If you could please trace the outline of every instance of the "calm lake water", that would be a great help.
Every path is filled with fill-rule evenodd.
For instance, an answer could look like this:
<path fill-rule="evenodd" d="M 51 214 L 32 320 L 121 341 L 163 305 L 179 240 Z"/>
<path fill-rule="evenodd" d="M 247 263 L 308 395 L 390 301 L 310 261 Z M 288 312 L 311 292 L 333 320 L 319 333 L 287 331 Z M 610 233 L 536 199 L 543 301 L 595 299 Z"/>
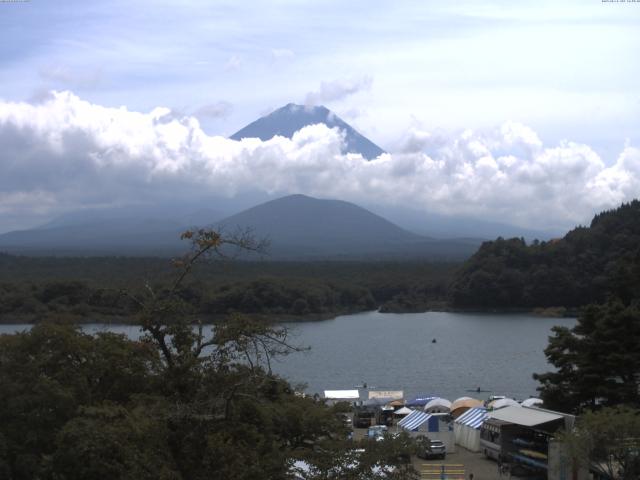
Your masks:
<path fill-rule="evenodd" d="M 312 347 L 309 352 L 294 354 L 274 364 L 274 369 L 295 383 L 306 383 L 308 393 L 321 392 L 326 389 L 350 389 L 365 382 L 372 389 L 405 390 L 405 398 L 415 394 L 432 394 L 451 399 L 466 395 L 475 396 L 475 392 L 467 392 L 477 388 L 521 399 L 535 395 L 537 383 L 532 379 L 533 372 L 543 372 L 550 369 L 543 352 L 553 325 L 574 326 L 575 319 L 546 318 L 519 314 L 469 314 L 434 312 L 415 314 L 384 314 L 377 312 L 366 312 L 318 322 L 295 322 L 285 324 L 292 332 L 294 343 Z M 139 334 L 139 327 L 92 324 L 83 328 L 92 332 L 107 329 L 136 338 Z M 0 333 L 10 333 L 30 327 L 26 325 L 0 325 Z M 481 393 L 477 397 L 486 398 L 490 393 Z"/>

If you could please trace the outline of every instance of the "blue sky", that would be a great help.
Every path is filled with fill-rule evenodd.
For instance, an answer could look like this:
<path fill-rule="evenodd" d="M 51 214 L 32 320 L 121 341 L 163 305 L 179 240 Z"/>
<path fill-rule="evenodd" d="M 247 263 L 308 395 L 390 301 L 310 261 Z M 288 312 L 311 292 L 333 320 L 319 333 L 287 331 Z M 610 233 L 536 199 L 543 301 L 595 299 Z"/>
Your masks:
<path fill-rule="evenodd" d="M 375 142 L 393 153 L 402 150 L 408 137 L 419 131 L 454 139 L 468 129 L 483 131 L 498 128 L 507 121 L 531 128 L 546 146 L 558 146 L 565 140 L 589 146 L 606 166 L 614 166 L 625 147 L 640 145 L 640 3 L 609 3 L 598 0 L 567 1 L 471 2 L 274 1 L 270 2 L 118 1 L 104 2 L 68 1 L 46 2 L 34 0 L 24 3 L 0 3 L 0 99 L 6 104 L 20 102 L 36 104 L 52 90 L 69 92 L 92 105 L 147 113 L 158 107 L 170 108 L 174 116 L 195 116 L 206 134 L 227 136 L 262 115 L 289 102 L 325 104 Z"/>

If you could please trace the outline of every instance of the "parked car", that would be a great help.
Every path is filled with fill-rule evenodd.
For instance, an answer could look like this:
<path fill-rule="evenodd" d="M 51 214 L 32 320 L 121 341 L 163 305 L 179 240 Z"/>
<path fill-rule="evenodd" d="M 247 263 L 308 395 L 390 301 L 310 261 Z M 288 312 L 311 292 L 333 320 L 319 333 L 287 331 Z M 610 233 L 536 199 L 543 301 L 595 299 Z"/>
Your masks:
<path fill-rule="evenodd" d="M 388 427 L 384 425 L 373 425 L 375 426 L 371 426 L 368 428 L 367 437 L 370 439 L 381 440 L 388 431 Z"/>
<path fill-rule="evenodd" d="M 352 418 L 351 414 L 347 413 L 338 413 L 337 416 L 346 427 L 352 427 Z"/>
<path fill-rule="evenodd" d="M 446 446 L 442 441 L 438 440 L 432 440 L 427 437 L 422 437 L 417 440 L 417 449 L 416 454 L 419 458 L 428 459 L 438 458 L 445 459 L 446 455 Z"/>

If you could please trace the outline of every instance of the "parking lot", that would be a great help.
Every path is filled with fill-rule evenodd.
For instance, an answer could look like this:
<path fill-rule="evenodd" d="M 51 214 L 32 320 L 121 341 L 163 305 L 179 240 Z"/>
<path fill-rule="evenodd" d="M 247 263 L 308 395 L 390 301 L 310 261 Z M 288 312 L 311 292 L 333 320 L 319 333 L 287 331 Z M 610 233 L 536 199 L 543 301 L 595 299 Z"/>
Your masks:
<path fill-rule="evenodd" d="M 501 478 L 498 472 L 497 463 L 491 460 L 486 459 L 482 454 L 470 452 L 458 446 L 455 453 L 448 453 L 445 460 L 436 459 L 432 460 L 425 460 L 412 456 L 412 462 L 413 466 L 421 475 L 421 479 L 440 479 L 442 474 L 442 469 L 443 465 L 448 475 L 444 478 L 451 479 L 470 479 L 469 475 L 473 472 L 473 480 L 492 480 Z M 502 477 L 506 479 L 510 476 Z M 515 479 L 520 477 L 510 477 Z"/>
<path fill-rule="evenodd" d="M 487 459 L 483 454 L 471 452 L 461 447 L 456 446 L 456 451 L 447 453 L 445 460 L 440 459 L 426 460 L 413 455 L 411 460 L 414 467 L 420 474 L 421 479 L 430 480 L 428 479 L 441 480 L 442 476 L 443 465 L 447 476 L 443 478 L 450 480 L 468 480 L 471 473 L 473 473 L 473 480 L 521 479 L 526 477 L 505 474 L 501 477 L 498 471 L 498 466 L 495 461 Z M 359 439 L 366 438 L 367 429 L 354 429 L 354 430 L 354 438 Z"/>

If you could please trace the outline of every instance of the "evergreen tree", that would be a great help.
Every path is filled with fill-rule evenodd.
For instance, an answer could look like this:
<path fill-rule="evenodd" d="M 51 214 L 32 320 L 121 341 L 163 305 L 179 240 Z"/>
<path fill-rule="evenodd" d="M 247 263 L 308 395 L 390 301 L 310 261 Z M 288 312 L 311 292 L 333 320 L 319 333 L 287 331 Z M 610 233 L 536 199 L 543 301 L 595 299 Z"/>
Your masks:
<path fill-rule="evenodd" d="M 579 318 L 576 326 L 571 329 L 564 327 L 553 327 L 554 334 L 544 352 L 550 363 L 556 367 L 556 371 L 533 375 L 541 384 L 540 393 L 547 406 L 561 410 L 578 412 L 586 408 L 592 409 L 602 406 L 612 406 L 623 404 L 640 407 L 640 308 L 634 304 L 626 306 L 620 301 L 611 301 L 606 304 L 589 306 Z"/>

